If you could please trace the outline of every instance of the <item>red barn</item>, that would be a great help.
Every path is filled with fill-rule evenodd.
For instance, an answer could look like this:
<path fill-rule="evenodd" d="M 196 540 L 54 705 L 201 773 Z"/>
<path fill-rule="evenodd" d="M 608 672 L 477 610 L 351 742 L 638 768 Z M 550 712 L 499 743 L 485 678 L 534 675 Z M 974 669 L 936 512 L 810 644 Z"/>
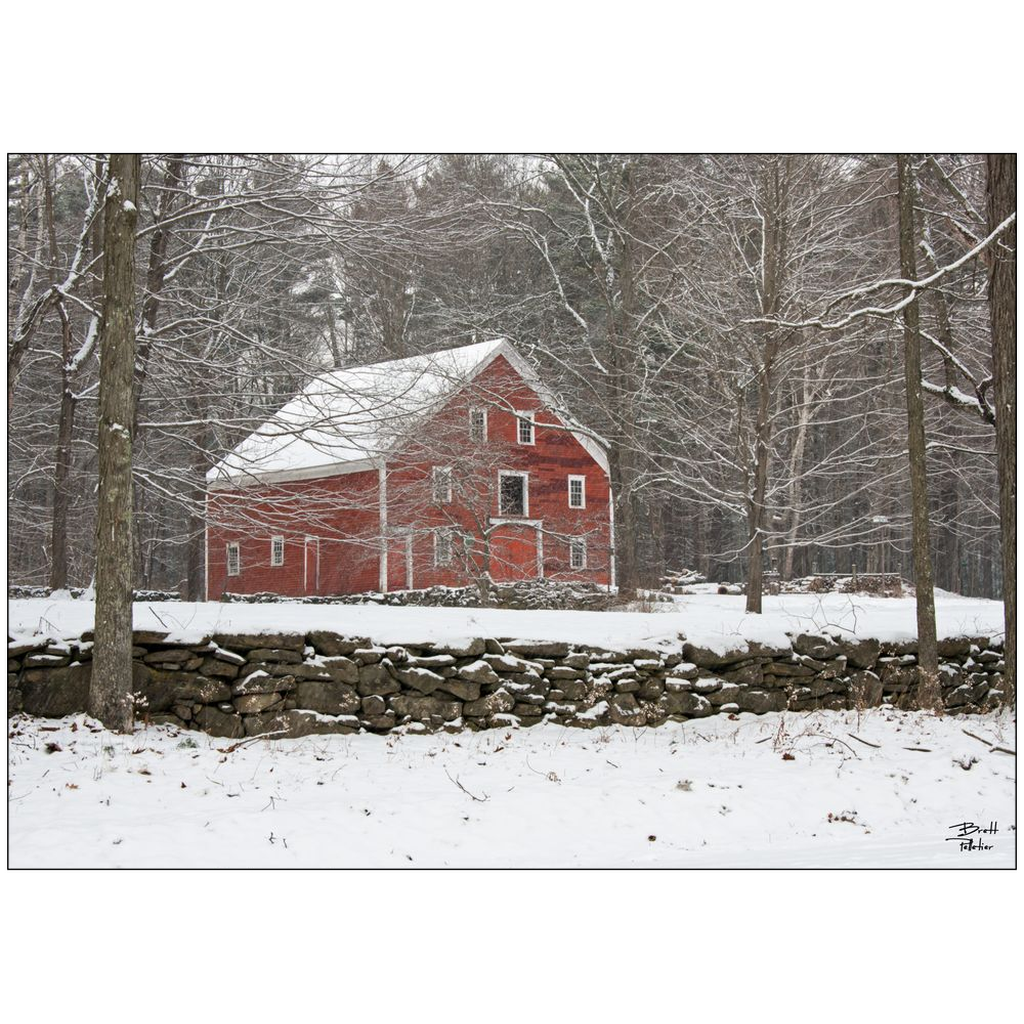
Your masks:
<path fill-rule="evenodd" d="M 415 357 L 324 373 L 208 473 L 206 551 L 208 600 L 228 592 L 327 595 L 535 578 L 614 584 L 614 529 L 607 456 L 603 447 L 561 411 L 536 374 L 507 341 L 497 340 Z"/>

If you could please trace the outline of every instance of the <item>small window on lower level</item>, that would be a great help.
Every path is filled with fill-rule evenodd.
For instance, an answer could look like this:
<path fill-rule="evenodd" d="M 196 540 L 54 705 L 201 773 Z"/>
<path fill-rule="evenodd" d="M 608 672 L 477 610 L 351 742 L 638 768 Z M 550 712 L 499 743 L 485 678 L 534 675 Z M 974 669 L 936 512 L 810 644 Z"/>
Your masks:
<path fill-rule="evenodd" d="M 271 566 L 278 567 L 283 566 L 284 562 L 284 539 L 281 535 L 271 538 Z"/>
<path fill-rule="evenodd" d="M 439 530 L 434 532 L 434 566 L 446 566 L 452 563 L 452 536 L 450 530 Z"/>
<path fill-rule="evenodd" d="M 227 576 L 238 576 L 240 573 L 240 548 L 238 542 L 232 542 L 227 544 L 226 548 Z"/>
<path fill-rule="evenodd" d="M 569 544 L 570 564 L 570 568 L 576 570 L 586 569 L 587 563 L 587 550 L 585 538 L 571 538 Z"/>

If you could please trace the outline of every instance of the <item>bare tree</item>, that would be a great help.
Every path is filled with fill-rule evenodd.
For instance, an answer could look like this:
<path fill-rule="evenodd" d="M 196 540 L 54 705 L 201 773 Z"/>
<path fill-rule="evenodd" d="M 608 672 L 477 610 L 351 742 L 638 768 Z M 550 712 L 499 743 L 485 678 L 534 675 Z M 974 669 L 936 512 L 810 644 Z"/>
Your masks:
<path fill-rule="evenodd" d="M 921 378 L 921 346 L 918 301 L 914 293 L 903 309 L 905 382 L 908 423 L 908 451 L 911 487 L 911 503 L 913 551 L 918 633 L 918 662 L 922 700 L 937 698 L 941 708 L 941 692 L 938 686 L 938 661 L 930 538 L 930 519 L 928 503 L 927 458 Z M 900 274 L 909 282 L 917 279 L 915 256 L 917 241 L 915 225 L 915 185 L 911 157 L 901 153 L 897 158 L 899 209 Z"/>
<path fill-rule="evenodd" d="M 1015 695 L 1016 651 L 1016 263 L 1016 227 L 1014 222 L 992 252 L 989 295 L 991 313 L 992 361 L 996 410 L 996 427 L 999 476 L 999 500 L 1003 595 L 1005 622 L 1005 653 L 1007 698 L 1012 701 Z M 1016 154 L 988 154 L 988 220 L 991 231 L 1016 212 Z"/>
<path fill-rule="evenodd" d="M 139 154 L 111 154 L 104 210 L 104 296 L 100 346 L 99 485 L 98 503 L 95 643 L 89 697 L 89 711 L 109 729 L 129 733 L 133 726 L 132 673 L 132 434 L 135 358 L 135 229 L 138 213 L 141 160 Z"/>

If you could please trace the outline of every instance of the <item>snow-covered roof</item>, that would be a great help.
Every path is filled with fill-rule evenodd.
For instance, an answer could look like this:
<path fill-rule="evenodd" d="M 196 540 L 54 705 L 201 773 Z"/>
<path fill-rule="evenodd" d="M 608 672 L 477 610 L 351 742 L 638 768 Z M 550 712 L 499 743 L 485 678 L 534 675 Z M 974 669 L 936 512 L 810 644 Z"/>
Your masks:
<path fill-rule="evenodd" d="M 311 478 L 370 467 L 399 445 L 418 419 L 434 411 L 444 400 L 469 383 L 499 356 L 504 356 L 536 392 L 553 404 L 553 400 L 531 369 L 507 340 L 498 339 L 413 357 L 330 371 L 316 377 L 306 388 L 227 455 L 206 474 L 210 487 L 234 485 L 241 482 Z M 607 471 L 607 458 L 603 449 L 590 438 L 578 433 L 576 437 Z"/>

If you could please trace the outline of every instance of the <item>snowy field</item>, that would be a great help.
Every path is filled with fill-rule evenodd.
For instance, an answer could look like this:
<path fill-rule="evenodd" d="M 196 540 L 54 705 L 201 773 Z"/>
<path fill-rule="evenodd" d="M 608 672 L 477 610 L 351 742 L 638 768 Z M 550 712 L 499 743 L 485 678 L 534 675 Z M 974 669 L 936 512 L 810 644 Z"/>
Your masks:
<path fill-rule="evenodd" d="M 9 728 L 9 864 L 13 867 L 920 867 L 1008 868 L 1015 864 L 1015 756 L 990 746 L 1015 747 L 1015 719 L 1011 713 L 960 718 L 878 709 L 859 715 L 854 712 L 720 716 L 641 731 L 617 727 L 587 731 L 542 725 L 528 729 L 457 734 L 325 737 L 238 743 L 163 726 L 138 729 L 132 738 L 106 733 L 83 716 L 54 721 L 17 716 Z M 992 849 L 962 850 L 953 837 L 963 821 L 999 830 L 973 837 Z"/>
<path fill-rule="evenodd" d="M 693 644 L 721 649 L 737 648 L 741 639 L 786 644 L 786 633 L 819 630 L 900 641 L 916 637 L 916 612 L 913 598 L 889 599 L 857 595 L 787 595 L 764 598 L 764 615 L 746 615 L 743 596 L 701 594 L 679 597 L 657 612 L 514 611 L 490 609 L 430 608 L 333 605 L 154 602 L 135 604 L 135 628 L 170 631 L 174 638 L 187 642 L 216 632 L 233 633 L 328 630 L 390 643 L 454 641 L 477 636 L 569 641 L 618 648 L 677 644 L 680 632 Z M 56 638 L 74 637 L 93 627 L 94 605 L 89 600 L 18 599 L 9 602 L 9 633 L 18 636 L 41 632 Z M 961 635 L 1003 635 L 1003 603 L 936 592 L 936 613 L 939 638 Z"/>

